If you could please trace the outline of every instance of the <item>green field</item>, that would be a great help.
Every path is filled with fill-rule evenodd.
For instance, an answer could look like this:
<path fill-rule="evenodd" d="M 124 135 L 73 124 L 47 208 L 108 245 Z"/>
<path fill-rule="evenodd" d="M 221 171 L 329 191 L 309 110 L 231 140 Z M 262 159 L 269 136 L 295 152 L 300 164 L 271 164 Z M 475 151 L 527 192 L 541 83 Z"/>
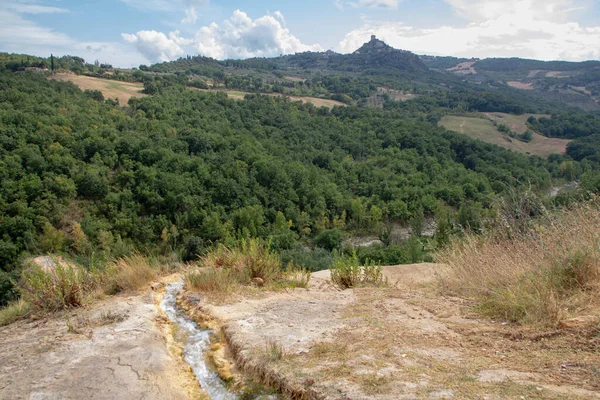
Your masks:
<path fill-rule="evenodd" d="M 547 157 L 551 154 L 565 154 L 567 145 L 570 141 L 565 139 L 549 138 L 535 133 L 532 142 L 526 143 L 510 137 L 505 134 L 498 131 L 492 120 L 494 120 L 499 124 L 506 124 L 515 132 L 519 134 L 523 133 L 527 129 L 526 120 L 532 114 L 517 115 L 513 115 L 502 113 L 489 113 L 485 114 L 481 113 L 471 117 L 453 116 L 446 116 L 442 118 L 439 124 L 449 130 L 464 134 L 472 138 L 504 147 L 511 150 L 527 154 L 537 155 L 543 157 Z"/>

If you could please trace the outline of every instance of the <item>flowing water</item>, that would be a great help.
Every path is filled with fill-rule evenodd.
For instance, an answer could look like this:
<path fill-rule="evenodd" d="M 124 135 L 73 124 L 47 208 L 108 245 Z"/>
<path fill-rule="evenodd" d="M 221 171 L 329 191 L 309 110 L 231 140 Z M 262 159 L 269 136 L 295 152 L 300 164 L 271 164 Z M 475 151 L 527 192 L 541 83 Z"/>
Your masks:
<path fill-rule="evenodd" d="M 212 400 L 223 400 L 238 399 L 242 396 L 228 389 L 215 370 L 207 364 L 205 356 L 210 347 L 210 336 L 215 333 L 210 330 L 202 329 L 193 321 L 187 317 L 185 311 L 179 308 L 176 303 L 176 297 L 178 293 L 183 287 L 183 282 L 168 284 L 166 288 L 166 293 L 160 306 L 170 320 L 178 329 L 184 342 L 184 359 L 192 368 L 194 373 L 202 388 Z M 248 381 L 248 387 L 252 389 L 252 394 L 244 392 L 243 399 L 272 400 L 281 399 L 281 397 L 266 390 L 254 382 Z"/>
<path fill-rule="evenodd" d="M 168 285 L 166 288 L 166 293 L 160 306 L 172 323 L 176 325 L 185 338 L 184 357 L 185 361 L 192 367 L 194 373 L 202 388 L 209 396 L 212 400 L 222 400 L 239 399 L 235 393 L 228 390 L 217 373 L 208 366 L 205 359 L 205 353 L 209 350 L 210 344 L 210 337 L 213 332 L 209 330 L 202 329 L 194 322 L 185 316 L 184 311 L 179 309 L 176 303 L 176 299 L 177 293 L 183 288 L 183 282 Z"/>

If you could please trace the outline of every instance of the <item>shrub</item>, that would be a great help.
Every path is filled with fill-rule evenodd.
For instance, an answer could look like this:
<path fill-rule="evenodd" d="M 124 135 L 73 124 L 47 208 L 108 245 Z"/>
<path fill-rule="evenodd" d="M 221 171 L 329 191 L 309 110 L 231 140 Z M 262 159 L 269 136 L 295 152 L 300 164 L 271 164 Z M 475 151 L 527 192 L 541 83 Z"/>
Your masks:
<path fill-rule="evenodd" d="M 182 259 L 185 262 L 189 262 L 198 259 L 204 250 L 204 242 L 202 238 L 195 236 L 191 236 L 187 241 L 183 252 Z"/>
<path fill-rule="evenodd" d="M 498 230 L 482 236 L 468 235 L 462 239 L 456 239 L 446 248 L 439 250 L 434 257 L 440 262 L 446 264 L 449 268 L 442 281 L 445 291 L 473 298 L 481 312 L 495 318 L 504 318 L 510 321 L 528 324 L 555 326 L 570 315 L 580 313 L 597 313 L 600 309 L 597 293 L 600 286 L 600 209 L 597 201 L 593 200 L 554 215 L 545 215 L 544 219 L 530 220 L 528 224 L 519 224 L 518 229 Z"/>
<path fill-rule="evenodd" d="M 364 267 L 360 266 L 358 257 L 355 252 L 351 256 L 345 255 L 336 255 L 330 269 L 331 273 L 331 279 L 333 284 L 343 289 L 366 285 L 375 286 L 383 286 L 387 285 L 387 280 L 383 274 L 382 268 L 373 264 L 369 260 Z"/>
<path fill-rule="evenodd" d="M 19 287 L 21 295 L 24 301 L 30 304 L 36 309 L 48 311 L 56 311 L 67 308 L 76 307 L 83 305 L 84 296 L 87 291 L 92 289 L 95 285 L 94 278 L 86 272 L 71 265 L 58 263 L 51 271 L 46 271 L 37 266 L 32 265 L 25 269 L 22 273 Z"/>
<path fill-rule="evenodd" d="M 387 246 L 376 244 L 365 247 L 359 247 L 353 250 L 357 253 L 360 263 L 364 264 L 373 259 L 377 263 L 383 265 L 389 265 L 412 264 L 426 261 L 430 261 L 430 256 L 423 243 L 424 239 L 420 239 L 415 237 L 412 237 L 400 244 Z"/>
<path fill-rule="evenodd" d="M 0 270 L 0 307 L 7 305 L 11 301 L 15 301 L 18 297 L 18 288 L 16 288 L 14 283 L 19 280 L 20 272 L 16 271 L 7 272 Z"/>
<path fill-rule="evenodd" d="M 322 248 L 310 249 L 299 247 L 293 250 L 283 251 L 281 255 L 283 264 L 286 265 L 292 262 L 296 265 L 314 272 L 325 270 L 329 268 L 333 259 L 331 252 L 328 251 Z"/>
<path fill-rule="evenodd" d="M 313 240 L 314 245 L 321 248 L 331 251 L 338 249 L 340 249 L 342 243 L 344 239 L 343 234 L 339 230 L 336 229 L 332 230 L 327 230 L 322 232 L 316 236 Z"/>

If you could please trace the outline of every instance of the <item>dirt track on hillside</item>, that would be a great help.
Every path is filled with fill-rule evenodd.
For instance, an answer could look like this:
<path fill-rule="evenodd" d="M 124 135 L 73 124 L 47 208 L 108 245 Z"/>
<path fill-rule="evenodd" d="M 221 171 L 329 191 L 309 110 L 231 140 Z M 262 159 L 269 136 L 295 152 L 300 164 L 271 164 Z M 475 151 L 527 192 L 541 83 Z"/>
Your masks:
<path fill-rule="evenodd" d="M 500 321 L 479 320 L 473 315 L 471 305 L 460 299 L 440 296 L 433 282 L 441 266 L 432 264 L 386 267 L 385 272 L 395 287 L 385 289 L 367 288 L 339 291 L 328 283 L 328 271 L 314 274 L 310 288 L 266 295 L 248 296 L 220 305 L 201 305 L 204 311 L 218 318 L 223 324 L 233 348 L 281 378 L 300 391 L 307 390 L 312 398 L 341 399 L 421 399 L 458 398 L 465 399 L 600 398 L 600 355 L 597 351 L 600 338 L 586 337 L 582 332 L 531 332 L 504 324 Z M 267 343 L 278 343 L 283 350 L 283 357 L 272 357 Z"/>

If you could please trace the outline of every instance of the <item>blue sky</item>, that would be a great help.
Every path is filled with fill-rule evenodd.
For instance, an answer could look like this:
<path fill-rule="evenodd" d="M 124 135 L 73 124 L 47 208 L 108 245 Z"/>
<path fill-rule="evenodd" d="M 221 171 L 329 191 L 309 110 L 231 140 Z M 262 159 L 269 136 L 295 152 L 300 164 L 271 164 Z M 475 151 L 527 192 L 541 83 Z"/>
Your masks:
<path fill-rule="evenodd" d="M 187 54 L 199 54 L 217 58 L 240 58 L 332 49 L 344 53 L 352 52 L 375 34 L 393 46 L 421 54 L 450 55 L 464 57 L 519 57 L 545 59 L 583 60 L 600 58 L 600 2 L 593 0 L 306 0 L 302 1 L 178 0 L 0 0 L 0 51 L 46 55 L 50 53 L 79 55 L 89 61 L 98 60 L 125 67 L 171 60 Z"/>

